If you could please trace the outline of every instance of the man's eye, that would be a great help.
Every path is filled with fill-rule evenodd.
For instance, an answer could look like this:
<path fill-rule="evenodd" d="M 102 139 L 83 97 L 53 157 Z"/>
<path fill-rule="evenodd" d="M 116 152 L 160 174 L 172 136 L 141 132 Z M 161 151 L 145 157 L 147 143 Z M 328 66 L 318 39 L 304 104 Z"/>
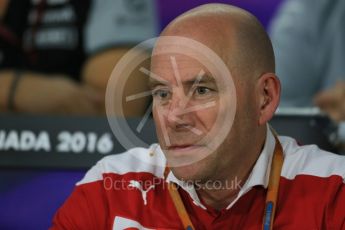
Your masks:
<path fill-rule="evenodd" d="M 155 97 L 158 97 L 160 99 L 164 99 L 168 98 L 169 94 L 169 91 L 167 90 L 157 89 L 159 90 L 153 90 L 152 94 L 154 98 Z"/>
<path fill-rule="evenodd" d="M 211 90 L 209 88 L 205 87 L 197 87 L 195 91 L 196 94 L 199 95 L 204 95 L 210 92 Z"/>

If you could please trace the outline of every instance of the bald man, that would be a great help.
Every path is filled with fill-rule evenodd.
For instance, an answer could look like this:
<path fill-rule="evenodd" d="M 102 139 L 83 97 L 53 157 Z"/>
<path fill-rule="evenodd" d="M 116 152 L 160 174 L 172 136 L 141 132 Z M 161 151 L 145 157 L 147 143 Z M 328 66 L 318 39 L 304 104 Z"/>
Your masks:
<path fill-rule="evenodd" d="M 269 38 L 256 18 L 247 12 L 232 6 L 220 4 L 210 4 L 198 7 L 182 15 L 169 24 L 158 39 L 153 52 L 149 82 L 153 99 L 153 113 L 159 144 L 154 144 L 148 148 L 133 148 L 122 154 L 106 157 L 95 165 L 78 184 L 70 197 L 55 215 L 52 229 L 280 229 L 345 229 L 345 213 L 342 208 L 345 203 L 345 158 L 321 150 L 314 146 L 298 146 L 294 138 L 278 137 L 268 124 L 278 106 L 280 94 L 280 83 L 274 72 L 274 55 Z"/>

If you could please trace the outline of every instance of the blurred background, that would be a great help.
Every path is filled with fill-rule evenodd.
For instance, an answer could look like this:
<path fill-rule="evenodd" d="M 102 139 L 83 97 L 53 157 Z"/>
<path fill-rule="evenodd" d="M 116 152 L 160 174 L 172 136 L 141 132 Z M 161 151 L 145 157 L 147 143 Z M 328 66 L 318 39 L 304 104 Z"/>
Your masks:
<path fill-rule="evenodd" d="M 108 81 L 114 66 L 127 51 L 140 42 L 156 36 L 170 21 L 182 13 L 199 5 L 214 2 L 231 4 L 247 10 L 257 17 L 271 36 L 276 55 L 277 73 L 283 85 L 281 105 L 271 124 L 279 133 L 294 136 L 302 144 L 314 143 L 327 150 L 342 154 L 344 148 L 345 130 L 342 122 L 345 118 L 345 85 L 343 81 L 345 74 L 345 31 L 342 24 L 345 20 L 345 1 L 305 0 L 228 0 L 218 1 L 196 0 L 41 0 L 0 0 L 0 225 L 0 229 L 47 229 L 50 225 L 53 215 L 72 191 L 75 183 L 81 179 L 87 170 L 105 155 L 123 152 L 123 148 L 110 129 L 105 112 L 105 94 Z M 148 97 L 123 105 L 123 114 L 133 131 L 140 121 L 150 101 Z M 141 73 L 137 70 L 125 85 L 125 93 L 129 95 L 147 91 L 144 77 L 138 77 Z M 150 118 L 142 132 L 137 135 L 148 143 L 155 142 L 154 128 Z"/>

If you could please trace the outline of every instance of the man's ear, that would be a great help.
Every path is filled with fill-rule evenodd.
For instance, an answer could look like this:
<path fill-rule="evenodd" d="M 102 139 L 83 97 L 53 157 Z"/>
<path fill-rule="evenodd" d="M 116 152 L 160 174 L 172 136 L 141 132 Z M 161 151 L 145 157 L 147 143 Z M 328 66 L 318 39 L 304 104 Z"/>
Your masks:
<path fill-rule="evenodd" d="M 262 125 L 269 121 L 273 116 L 279 104 L 280 99 L 281 85 L 279 80 L 277 76 L 273 73 L 264 73 L 258 80 L 257 85 L 258 89 L 259 115 L 259 125 Z"/>

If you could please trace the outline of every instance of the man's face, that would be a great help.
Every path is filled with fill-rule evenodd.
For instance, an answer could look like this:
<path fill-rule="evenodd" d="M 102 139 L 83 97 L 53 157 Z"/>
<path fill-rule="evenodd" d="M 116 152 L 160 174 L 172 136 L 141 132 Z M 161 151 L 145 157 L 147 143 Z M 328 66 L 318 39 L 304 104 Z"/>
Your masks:
<path fill-rule="evenodd" d="M 228 119 L 228 114 L 236 108 L 236 101 L 231 98 L 237 95 L 233 92 L 229 92 L 228 88 L 223 86 L 226 84 L 217 73 L 210 71 L 206 68 L 207 60 L 205 59 L 202 64 L 190 56 L 178 54 L 165 54 L 152 57 L 152 71 L 157 77 L 150 79 L 150 83 L 153 97 L 153 114 L 155 122 L 158 139 L 161 147 L 166 156 L 168 163 L 177 178 L 187 180 L 203 180 L 210 179 L 211 175 L 224 168 L 234 159 L 240 156 L 235 156 L 237 146 L 236 142 L 241 142 L 237 139 L 241 137 L 239 127 L 234 130 L 226 130 L 225 139 L 220 138 L 220 133 L 225 131 L 221 128 L 228 122 L 233 122 Z M 230 82 L 230 76 L 227 76 Z M 233 154 L 231 150 L 235 150 Z"/>

